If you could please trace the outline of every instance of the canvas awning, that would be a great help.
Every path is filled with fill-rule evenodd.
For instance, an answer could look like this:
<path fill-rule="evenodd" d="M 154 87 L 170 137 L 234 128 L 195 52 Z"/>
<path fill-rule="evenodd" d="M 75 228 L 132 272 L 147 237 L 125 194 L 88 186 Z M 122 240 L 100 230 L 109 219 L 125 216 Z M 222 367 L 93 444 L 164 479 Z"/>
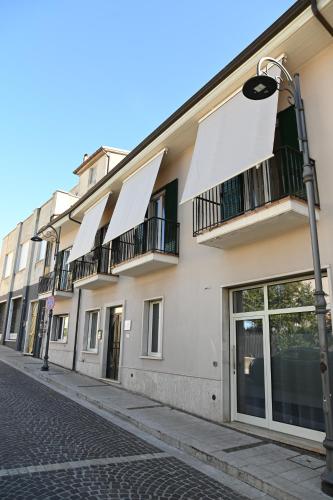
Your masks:
<path fill-rule="evenodd" d="M 247 99 L 241 90 L 206 117 L 200 121 L 194 150 L 190 167 L 181 201 L 183 203 L 192 199 L 206 191 L 245 171 L 272 156 L 278 100 L 278 91 L 267 99 L 254 101 Z M 280 76 L 280 69 L 275 66 L 268 71 L 269 76 Z"/>
<path fill-rule="evenodd" d="M 95 240 L 96 233 L 100 224 L 109 198 L 109 194 L 104 197 L 95 205 L 89 209 L 86 212 L 77 234 L 71 251 L 67 263 L 70 263 L 88 253 L 93 249 Z"/>
<path fill-rule="evenodd" d="M 104 243 L 107 243 L 136 226 L 144 222 L 146 212 L 157 176 L 165 151 L 164 149 L 124 181 L 105 238 Z"/>

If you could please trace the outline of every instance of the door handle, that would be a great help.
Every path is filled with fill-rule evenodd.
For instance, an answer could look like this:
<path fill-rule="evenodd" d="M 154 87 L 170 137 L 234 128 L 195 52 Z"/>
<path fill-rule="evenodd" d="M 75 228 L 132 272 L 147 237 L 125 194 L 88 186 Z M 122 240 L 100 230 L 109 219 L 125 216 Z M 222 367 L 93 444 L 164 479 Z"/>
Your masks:
<path fill-rule="evenodd" d="M 234 344 L 232 348 L 233 364 L 233 370 L 235 376 L 236 373 L 236 347 Z"/>

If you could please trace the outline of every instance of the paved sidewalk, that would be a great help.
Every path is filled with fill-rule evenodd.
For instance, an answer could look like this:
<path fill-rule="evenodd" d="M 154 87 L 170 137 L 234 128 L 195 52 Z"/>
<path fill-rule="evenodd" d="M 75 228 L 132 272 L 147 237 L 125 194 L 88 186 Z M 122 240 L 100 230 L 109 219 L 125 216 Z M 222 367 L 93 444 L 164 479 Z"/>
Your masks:
<path fill-rule="evenodd" d="M 0 346 L 0 360 L 20 370 L 55 389 L 63 391 L 70 397 L 78 398 L 121 418 L 126 420 L 140 429 L 185 452 L 250 485 L 268 495 L 281 500 L 289 500 L 300 499 L 304 500 L 329 499 L 320 490 L 320 476 L 324 468 L 325 463 L 322 456 L 304 452 L 299 449 L 273 443 L 268 440 L 239 432 L 228 427 L 214 424 L 125 390 L 118 386 L 90 378 L 51 364 L 49 372 L 40 372 L 41 360 L 25 356 L 4 346 Z"/>

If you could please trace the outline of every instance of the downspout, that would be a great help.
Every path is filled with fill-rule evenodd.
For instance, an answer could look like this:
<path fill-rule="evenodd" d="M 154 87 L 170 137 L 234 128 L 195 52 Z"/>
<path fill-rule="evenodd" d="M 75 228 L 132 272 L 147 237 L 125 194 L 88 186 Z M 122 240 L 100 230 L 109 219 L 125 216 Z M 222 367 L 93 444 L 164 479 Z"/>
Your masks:
<path fill-rule="evenodd" d="M 21 318 L 20 327 L 16 349 L 19 350 L 24 350 L 26 338 L 26 325 L 27 319 L 26 315 L 28 310 L 27 303 L 29 297 L 30 283 L 32 269 L 32 265 L 35 254 L 34 249 L 35 251 L 36 245 L 35 242 L 31 247 L 30 254 L 28 257 L 28 270 L 26 282 L 26 287 L 23 299 L 22 310 L 22 314 Z M 37 234 L 40 212 L 40 208 L 36 208 L 36 214 L 34 227 L 33 234 Z M 23 343 L 23 349 L 21 348 Z"/>
<path fill-rule="evenodd" d="M 80 225 L 81 225 L 82 222 L 79 221 L 73 218 L 71 215 L 72 212 L 69 212 L 68 217 L 70 220 Z"/>
<path fill-rule="evenodd" d="M 323 26 L 328 32 L 332 37 L 333 35 L 333 28 L 327 20 L 321 13 L 318 8 L 317 1 L 318 0 L 311 0 L 311 8 L 314 15 Z"/>
<path fill-rule="evenodd" d="M 79 324 L 80 305 L 81 301 L 81 294 L 82 290 L 80 289 L 79 288 L 77 307 L 76 321 L 75 330 L 75 334 L 74 343 L 73 354 L 72 367 L 72 371 L 75 371 L 76 367 L 77 347 L 78 328 Z"/>

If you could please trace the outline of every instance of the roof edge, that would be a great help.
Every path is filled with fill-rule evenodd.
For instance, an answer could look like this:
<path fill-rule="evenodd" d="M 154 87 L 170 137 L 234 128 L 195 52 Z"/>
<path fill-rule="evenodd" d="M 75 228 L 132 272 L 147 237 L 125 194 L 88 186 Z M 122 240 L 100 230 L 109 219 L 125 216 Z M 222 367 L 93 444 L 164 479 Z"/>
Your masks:
<path fill-rule="evenodd" d="M 231 74 L 239 68 L 247 59 L 251 57 L 303 12 L 307 8 L 311 5 L 311 0 L 298 0 L 271 25 L 232 60 L 220 71 L 183 104 L 155 129 L 132 150 L 128 154 L 125 158 L 120 161 L 110 172 L 101 179 L 74 204 L 69 209 L 58 216 L 53 222 L 56 222 L 77 208 L 112 177 L 122 169 L 152 142 L 216 87 Z M 101 146 L 93 155 L 97 154 L 102 150 Z M 81 166 L 81 167 L 91 159 L 91 156 Z"/>

